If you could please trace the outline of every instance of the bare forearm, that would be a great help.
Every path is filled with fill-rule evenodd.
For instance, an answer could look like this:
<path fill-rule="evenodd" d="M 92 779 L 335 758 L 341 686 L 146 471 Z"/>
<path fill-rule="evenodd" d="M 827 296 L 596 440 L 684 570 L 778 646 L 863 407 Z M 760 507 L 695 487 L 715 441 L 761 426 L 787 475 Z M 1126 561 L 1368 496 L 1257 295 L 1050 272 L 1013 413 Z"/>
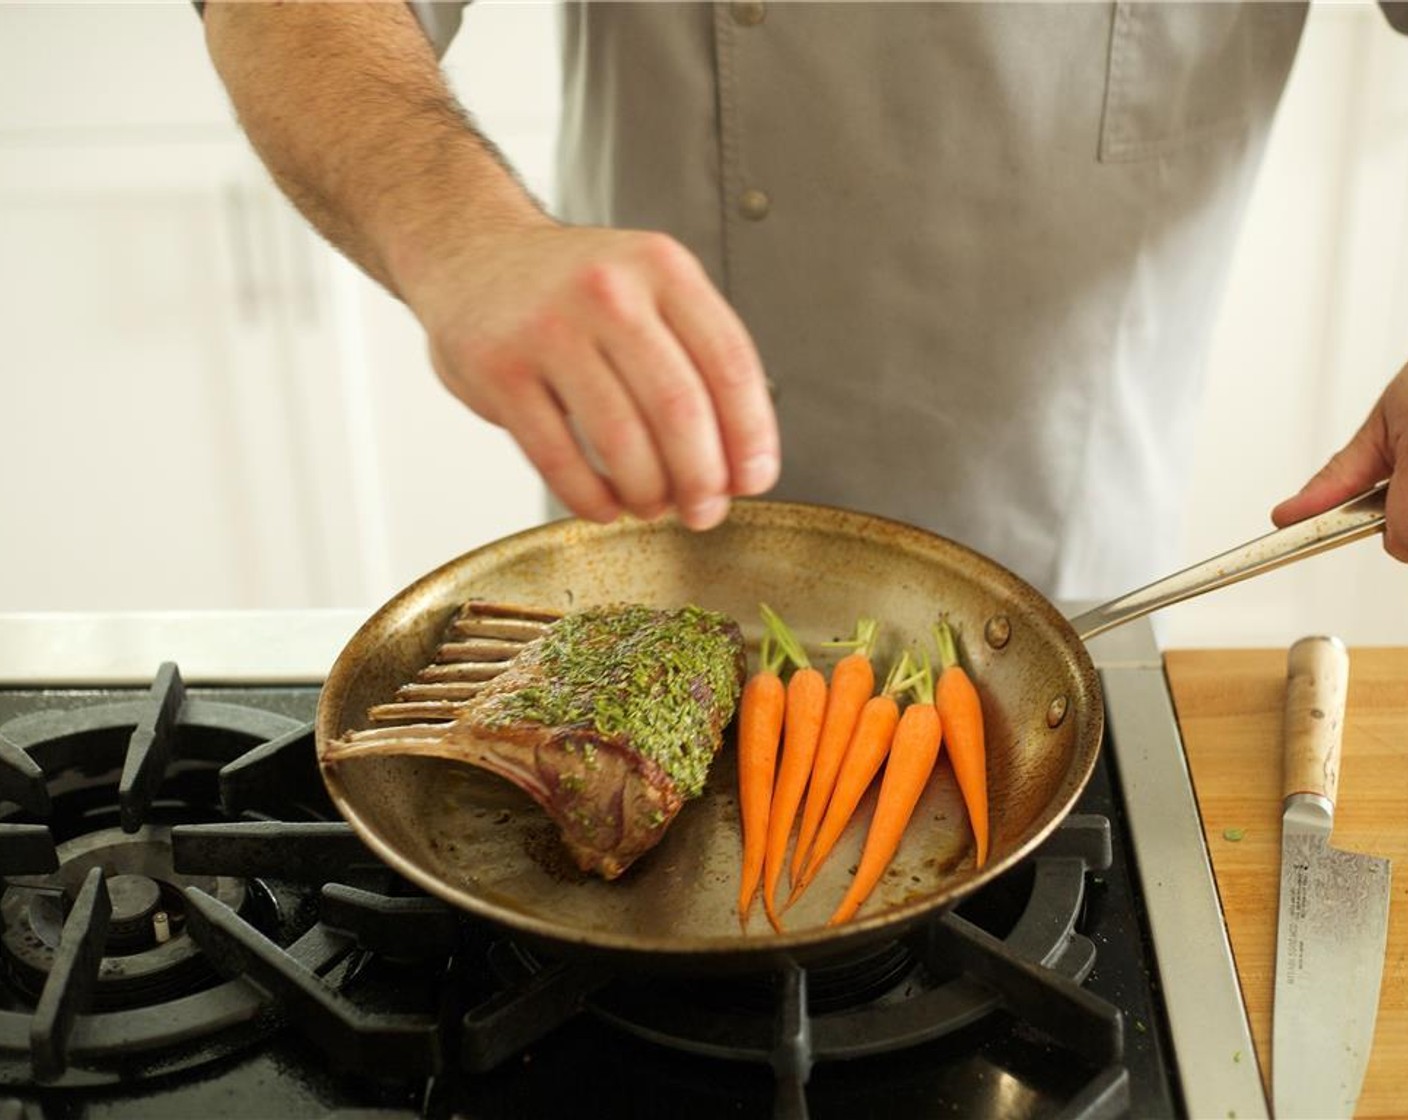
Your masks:
<path fill-rule="evenodd" d="M 441 77 L 434 55 L 410 12 L 400 3 L 234 3 L 209 3 L 204 14 L 208 49 L 249 137 L 281 188 L 320 231 L 373 277 L 400 296 L 443 247 L 437 235 L 448 223 L 463 229 L 466 221 L 487 233 L 546 220 L 488 143 L 476 134 Z"/>
<path fill-rule="evenodd" d="M 218 3 L 206 7 L 209 50 L 252 141 L 280 185 L 325 235 L 406 303 L 424 328 L 435 369 L 448 388 L 479 416 L 508 430 L 560 499 L 578 515 L 608 521 L 624 510 L 651 518 L 674 506 L 688 526 L 707 529 L 725 517 L 731 496 L 763 492 L 777 478 L 778 433 L 759 360 L 747 331 L 691 253 L 662 233 L 560 225 L 542 213 L 455 103 L 412 13 L 393 3 Z"/>

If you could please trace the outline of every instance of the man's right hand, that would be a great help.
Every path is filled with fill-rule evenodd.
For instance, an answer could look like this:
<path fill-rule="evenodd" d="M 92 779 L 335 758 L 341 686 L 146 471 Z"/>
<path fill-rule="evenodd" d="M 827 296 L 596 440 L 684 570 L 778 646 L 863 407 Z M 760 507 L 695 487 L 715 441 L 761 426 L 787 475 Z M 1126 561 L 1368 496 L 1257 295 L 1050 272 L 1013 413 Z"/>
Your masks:
<path fill-rule="evenodd" d="M 376 3 L 266 5 L 211 1 L 204 10 L 209 49 L 252 141 L 280 186 L 327 238 L 413 309 L 427 332 L 435 367 L 452 392 L 484 418 L 508 430 L 563 504 L 581 517 L 608 521 L 624 510 L 647 519 L 674 508 L 690 528 L 708 528 L 724 518 L 730 497 L 763 492 L 776 481 L 779 459 L 777 425 L 758 358 L 747 331 L 689 251 L 663 234 L 562 226 L 543 214 L 456 102 L 417 23 L 405 5 Z"/>
<path fill-rule="evenodd" d="M 623 511 L 649 520 L 673 508 L 688 527 L 706 530 L 726 517 L 730 497 L 762 493 L 775 483 L 779 469 L 778 431 L 764 375 L 749 333 L 688 250 L 664 234 L 563 226 L 544 219 L 477 235 L 442 253 L 398 286 L 428 333 L 435 368 L 446 386 L 477 414 L 508 431 L 560 501 L 577 516 L 607 522 Z"/>

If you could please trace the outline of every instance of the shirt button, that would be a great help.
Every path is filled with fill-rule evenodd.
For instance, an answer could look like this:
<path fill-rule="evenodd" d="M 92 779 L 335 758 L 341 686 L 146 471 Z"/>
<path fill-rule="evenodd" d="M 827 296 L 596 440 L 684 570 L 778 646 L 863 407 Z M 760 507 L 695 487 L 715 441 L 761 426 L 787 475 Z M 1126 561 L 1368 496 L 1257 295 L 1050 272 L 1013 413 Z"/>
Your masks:
<path fill-rule="evenodd" d="M 755 188 L 751 188 L 743 191 L 739 199 L 738 209 L 741 215 L 748 219 L 756 221 L 765 218 L 770 210 L 770 199 L 766 192 Z"/>
<path fill-rule="evenodd" d="M 748 27 L 756 26 L 762 23 L 766 17 L 766 8 L 762 0 L 736 0 L 731 5 L 732 17 L 737 24 Z"/>

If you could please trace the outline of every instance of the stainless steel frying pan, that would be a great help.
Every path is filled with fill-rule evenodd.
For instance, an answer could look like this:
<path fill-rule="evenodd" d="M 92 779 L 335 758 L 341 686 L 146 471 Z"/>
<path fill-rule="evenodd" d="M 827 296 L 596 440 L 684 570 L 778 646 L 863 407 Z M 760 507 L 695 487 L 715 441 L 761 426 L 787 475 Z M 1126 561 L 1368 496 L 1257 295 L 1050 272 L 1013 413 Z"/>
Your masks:
<path fill-rule="evenodd" d="M 1071 810 L 1094 766 L 1104 726 L 1100 683 L 1082 640 L 1154 609 L 1380 530 L 1384 520 L 1384 485 L 1329 513 L 1273 534 L 1069 621 L 1039 593 L 1000 565 L 958 544 L 900 523 L 823 506 L 740 501 L 726 524 L 706 533 L 689 532 L 672 522 L 552 523 L 477 549 L 422 577 L 373 614 L 336 659 L 321 695 L 316 724 L 317 749 L 349 730 L 366 726 L 365 713 L 428 663 L 448 618 L 464 600 L 475 597 L 569 610 L 622 601 L 672 607 L 692 603 L 734 615 L 756 650 L 759 602 L 774 606 L 825 664 L 821 642 L 848 633 L 859 615 L 878 617 L 884 626 L 880 661 L 927 641 L 940 612 L 954 621 L 983 700 L 988 736 L 992 852 L 984 868 L 975 869 L 966 817 L 950 769 L 941 762 L 890 872 L 857 919 L 837 928 L 825 926 L 859 854 L 863 829 L 851 828 L 806 894 L 785 916 L 787 931 L 776 935 L 759 914 L 744 933 L 733 910 L 741 856 L 735 770 L 727 744 L 717 760 L 703 796 L 686 805 L 660 845 L 613 883 L 581 876 L 562 860 L 551 824 L 526 795 L 486 772 L 440 760 L 372 756 L 323 770 L 325 782 L 339 810 L 380 859 L 428 892 L 557 951 L 629 956 L 643 967 L 703 970 L 752 968 L 843 953 L 869 941 L 892 937 L 1006 872 L 1036 848 Z"/>

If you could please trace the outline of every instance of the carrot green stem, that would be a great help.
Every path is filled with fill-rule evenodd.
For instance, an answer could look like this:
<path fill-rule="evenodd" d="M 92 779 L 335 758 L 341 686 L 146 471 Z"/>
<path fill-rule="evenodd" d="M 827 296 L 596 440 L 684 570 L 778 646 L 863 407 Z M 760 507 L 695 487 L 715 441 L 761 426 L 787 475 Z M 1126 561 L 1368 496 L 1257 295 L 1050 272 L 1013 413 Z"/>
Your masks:
<path fill-rule="evenodd" d="M 932 664 L 926 651 L 921 650 L 919 667 L 910 676 L 907 681 L 908 687 L 912 698 L 915 702 L 932 704 L 934 700 L 934 676 Z"/>
<path fill-rule="evenodd" d="M 786 663 L 786 653 L 778 647 L 775 637 L 771 632 L 765 632 L 760 643 L 759 654 L 759 666 L 761 671 L 777 674 Z"/>
<path fill-rule="evenodd" d="M 879 632 L 878 620 L 871 618 L 862 618 L 857 621 L 854 633 L 851 638 L 828 641 L 821 644 L 826 648 L 841 648 L 848 649 L 868 657 L 873 655 Z"/>
<path fill-rule="evenodd" d="M 763 602 L 760 606 L 760 612 L 768 632 L 773 638 L 776 645 L 783 653 L 786 662 L 790 662 L 795 668 L 810 668 L 810 662 L 804 649 L 795 635 L 778 614 Z"/>
<path fill-rule="evenodd" d="M 946 618 L 941 618 L 934 630 L 935 637 L 942 668 L 957 666 L 960 662 L 955 631 L 948 622 Z"/>
<path fill-rule="evenodd" d="M 909 687 L 908 681 L 912 672 L 913 659 L 911 653 L 907 650 L 902 652 L 900 658 L 890 667 L 881 690 L 881 694 L 896 697 L 903 694 Z"/>

